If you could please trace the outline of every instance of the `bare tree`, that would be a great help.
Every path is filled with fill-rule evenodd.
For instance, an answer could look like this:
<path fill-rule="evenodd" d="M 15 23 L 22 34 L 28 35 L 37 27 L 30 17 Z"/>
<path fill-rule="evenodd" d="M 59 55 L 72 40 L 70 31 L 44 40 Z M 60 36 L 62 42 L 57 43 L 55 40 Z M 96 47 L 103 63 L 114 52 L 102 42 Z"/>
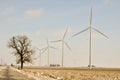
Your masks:
<path fill-rule="evenodd" d="M 29 62 L 27 63 L 32 63 L 34 58 L 33 59 L 34 50 L 31 46 L 31 41 L 27 38 L 29 37 L 25 36 L 21 35 L 23 36 L 14 36 L 10 39 L 8 43 L 8 47 L 13 49 L 14 50 L 13 53 L 17 58 L 16 63 L 19 64 L 20 62 L 21 66 L 21 69 L 23 69 L 23 64 Z"/>

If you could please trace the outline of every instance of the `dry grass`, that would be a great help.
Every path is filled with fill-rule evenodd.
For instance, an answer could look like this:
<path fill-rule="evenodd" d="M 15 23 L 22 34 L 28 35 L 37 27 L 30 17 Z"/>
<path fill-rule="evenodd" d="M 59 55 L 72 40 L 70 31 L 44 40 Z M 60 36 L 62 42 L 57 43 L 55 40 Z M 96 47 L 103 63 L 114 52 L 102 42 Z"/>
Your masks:
<path fill-rule="evenodd" d="M 69 69 L 65 68 L 67 69 L 55 68 L 25 68 L 24 71 L 32 73 L 35 75 L 41 74 L 39 75 L 41 75 L 50 77 L 55 79 L 62 80 L 120 80 L 120 70 L 103 69 L 95 69 L 91 70 L 87 69 Z"/>

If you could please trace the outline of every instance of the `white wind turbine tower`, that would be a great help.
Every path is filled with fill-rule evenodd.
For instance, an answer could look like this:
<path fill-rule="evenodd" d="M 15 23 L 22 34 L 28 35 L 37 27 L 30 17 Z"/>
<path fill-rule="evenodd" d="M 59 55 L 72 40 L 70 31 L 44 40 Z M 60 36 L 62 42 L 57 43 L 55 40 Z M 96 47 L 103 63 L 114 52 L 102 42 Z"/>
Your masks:
<path fill-rule="evenodd" d="M 47 50 L 48 52 L 48 66 L 50 66 L 49 63 L 50 56 L 49 58 L 50 52 L 50 48 L 53 49 L 58 49 L 52 46 L 51 47 L 47 38 L 47 47 L 43 48 L 45 50 L 43 52 Z"/>
<path fill-rule="evenodd" d="M 91 69 L 92 68 L 91 61 L 91 47 L 92 43 L 91 45 L 92 41 L 92 30 L 95 30 L 96 31 L 105 37 L 108 38 L 108 37 L 97 29 L 92 26 L 92 9 L 91 7 L 90 18 L 90 26 L 87 28 L 73 35 L 73 37 L 82 33 L 88 30 L 89 30 L 90 34 L 89 32 L 90 36 L 89 34 L 89 68 Z"/>
<path fill-rule="evenodd" d="M 64 46 L 66 45 L 69 50 L 71 50 L 71 49 L 68 45 L 65 40 L 66 35 L 68 31 L 68 28 L 67 28 L 62 39 L 61 40 L 51 41 L 54 42 L 62 42 L 62 62 L 61 66 L 63 67 L 64 63 Z"/>

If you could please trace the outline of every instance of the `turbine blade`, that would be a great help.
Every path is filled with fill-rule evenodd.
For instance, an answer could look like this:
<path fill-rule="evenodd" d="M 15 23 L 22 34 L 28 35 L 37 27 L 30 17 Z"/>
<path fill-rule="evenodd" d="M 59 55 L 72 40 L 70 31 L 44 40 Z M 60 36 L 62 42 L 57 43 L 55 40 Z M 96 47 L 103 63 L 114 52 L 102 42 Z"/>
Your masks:
<path fill-rule="evenodd" d="M 97 29 L 93 27 L 91 28 L 93 29 L 102 35 L 107 38 L 110 38 L 104 34 Z"/>
<path fill-rule="evenodd" d="M 43 53 L 49 48 L 47 47 L 43 48 L 44 50 L 41 52 Z"/>
<path fill-rule="evenodd" d="M 52 46 L 49 46 L 51 48 L 56 49 L 58 49 Z"/>
<path fill-rule="evenodd" d="M 90 27 L 87 28 L 73 35 L 72 37 L 76 36 L 83 32 L 87 31 Z"/>
<path fill-rule="evenodd" d="M 44 48 L 39 49 L 42 51 L 46 49 L 48 47 Z"/>
<path fill-rule="evenodd" d="M 92 9 L 91 7 L 90 18 L 90 28 L 92 24 Z"/>
<path fill-rule="evenodd" d="M 40 51 L 42 51 L 44 48 L 39 49 L 38 47 L 33 47 L 36 49 Z"/>
<path fill-rule="evenodd" d="M 61 42 L 63 40 L 57 40 L 55 41 L 50 41 L 53 42 Z"/>
<path fill-rule="evenodd" d="M 65 42 L 64 42 L 66 46 L 67 46 L 70 51 L 71 49 L 67 43 Z"/>
<path fill-rule="evenodd" d="M 63 39 L 64 39 L 66 35 L 69 28 L 67 28 L 64 34 Z"/>

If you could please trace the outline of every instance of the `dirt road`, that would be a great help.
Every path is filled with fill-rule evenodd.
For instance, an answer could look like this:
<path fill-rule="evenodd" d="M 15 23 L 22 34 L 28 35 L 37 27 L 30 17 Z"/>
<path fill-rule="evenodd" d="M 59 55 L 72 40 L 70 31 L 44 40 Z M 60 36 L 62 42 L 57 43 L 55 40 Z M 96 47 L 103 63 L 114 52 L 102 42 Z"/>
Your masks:
<path fill-rule="evenodd" d="M 9 68 L 11 67 L 9 67 L 3 66 L 5 67 L 0 67 L 0 80 L 33 80 L 35 79 L 30 79 L 26 76 L 19 73 L 11 69 Z"/>

